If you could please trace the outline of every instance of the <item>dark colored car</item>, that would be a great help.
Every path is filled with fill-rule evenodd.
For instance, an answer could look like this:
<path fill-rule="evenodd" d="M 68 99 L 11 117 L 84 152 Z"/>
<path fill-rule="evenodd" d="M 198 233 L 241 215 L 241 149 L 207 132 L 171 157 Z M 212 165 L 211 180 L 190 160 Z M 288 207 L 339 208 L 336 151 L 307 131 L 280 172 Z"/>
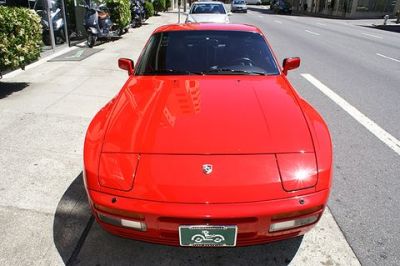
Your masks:
<path fill-rule="evenodd" d="M 280 14 L 291 14 L 292 12 L 292 7 L 290 3 L 286 1 L 282 0 L 277 0 L 272 3 L 274 4 L 271 4 L 271 9 L 275 12 L 273 13 Z"/>

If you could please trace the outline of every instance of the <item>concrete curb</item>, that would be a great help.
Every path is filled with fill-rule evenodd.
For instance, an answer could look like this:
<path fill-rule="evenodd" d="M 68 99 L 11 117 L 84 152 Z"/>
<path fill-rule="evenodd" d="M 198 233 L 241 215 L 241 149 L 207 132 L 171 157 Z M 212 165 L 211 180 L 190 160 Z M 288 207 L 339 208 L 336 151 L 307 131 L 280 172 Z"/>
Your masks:
<path fill-rule="evenodd" d="M 67 47 L 60 50 L 54 53 L 44 57 L 35 62 L 30 64 L 25 67 L 25 70 L 19 69 L 12 71 L 6 74 L 2 75 L 2 78 L 3 80 L 15 77 L 27 70 L 34 68 L 48 61 L 49 60 L 68 52 L 76 49 L 80 47 L 77 46 L 73 46 L 71 47 Z"/>

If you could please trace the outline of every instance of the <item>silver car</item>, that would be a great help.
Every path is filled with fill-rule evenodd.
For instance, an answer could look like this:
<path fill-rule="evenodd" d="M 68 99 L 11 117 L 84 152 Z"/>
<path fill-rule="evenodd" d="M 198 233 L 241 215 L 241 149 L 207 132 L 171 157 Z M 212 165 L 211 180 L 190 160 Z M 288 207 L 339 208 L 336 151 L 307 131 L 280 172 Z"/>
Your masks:
<path fill-rule="evenodd" d="M 243 12 L 247 13 L 247 5 L 245 0 L 233 0 L 231 4 L 231 12 Z"/>
<path fill-rule="evenodd" d="M 225 7 L 224 7 L 223 3 L 215 1 L 209 1 L 205 2 L 197 2 L 193 3 L 187 16 L 185 23 L 202 23 L 206 22 L 221 23 L 229 23 L 229 17 L 231 13 L 226 11 Z"/>

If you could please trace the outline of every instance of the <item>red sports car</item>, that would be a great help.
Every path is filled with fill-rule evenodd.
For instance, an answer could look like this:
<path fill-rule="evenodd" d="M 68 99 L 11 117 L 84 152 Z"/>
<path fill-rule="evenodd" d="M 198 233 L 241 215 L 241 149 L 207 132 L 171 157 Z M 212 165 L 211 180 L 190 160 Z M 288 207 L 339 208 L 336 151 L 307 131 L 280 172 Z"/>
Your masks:
<path fill-rule="evenodd" d="M 146 44 L 136 66 L 130 59 L 119 59 L 119 66 L 128 72 L 129 78 L 117 96 L 98 112 L 88 128 L 84 146 L 84 179 L 91 207 L 97 221 L 105 230 L 120 236 L 163 244 L 187 246 L 240 246 L 257 244 L 299 236 L 311 229 L 321 217 L 329 196 L 332 173 L 332 144 L 327 126 L 316 110 L 301 98 L 286 78 L 287 71 L 299 67 L 300 58 L 286 58 L 280 67 L 261 31 L 253 26 L 229 24 L 186 24 L 163 26 L 155 30 Z"/>

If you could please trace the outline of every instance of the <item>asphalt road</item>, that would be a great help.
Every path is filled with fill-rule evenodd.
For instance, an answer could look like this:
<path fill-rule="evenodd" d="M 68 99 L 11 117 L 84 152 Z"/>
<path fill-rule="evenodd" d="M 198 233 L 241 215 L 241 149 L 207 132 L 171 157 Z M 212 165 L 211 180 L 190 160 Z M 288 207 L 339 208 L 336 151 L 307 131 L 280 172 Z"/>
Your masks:
<path fill-rule="evenodd" d="M 258 26 L 266 35 L 280 62 L 286 57 L 295 56 L 301 57 L 301 68 L 289 73 L 289 77 L 298 92 L 320 112 L 330 127 L 334 145 L 334 185 L 329 204 L 330 209 L 334 217 L 356 255 L 363 265 L 400 265 L 400 193 L 400 154 L 379 139 L 380 133 L 375 135 L 359 122 L 364 119 L 356 120 L 339 105 L 324 94 L 301 74 L 309 74 L 333 91 L 364 115 L 393 136 L 395 141 L 400 138 L 400 34 L 378 30 L 357 25 L 360 21 L 337 20 L 308 17 L 276 15 L 261 11 L 250 11 L 246 14 L 234 14 L 231 18 L 231 23 L 244 23 Z"/>

